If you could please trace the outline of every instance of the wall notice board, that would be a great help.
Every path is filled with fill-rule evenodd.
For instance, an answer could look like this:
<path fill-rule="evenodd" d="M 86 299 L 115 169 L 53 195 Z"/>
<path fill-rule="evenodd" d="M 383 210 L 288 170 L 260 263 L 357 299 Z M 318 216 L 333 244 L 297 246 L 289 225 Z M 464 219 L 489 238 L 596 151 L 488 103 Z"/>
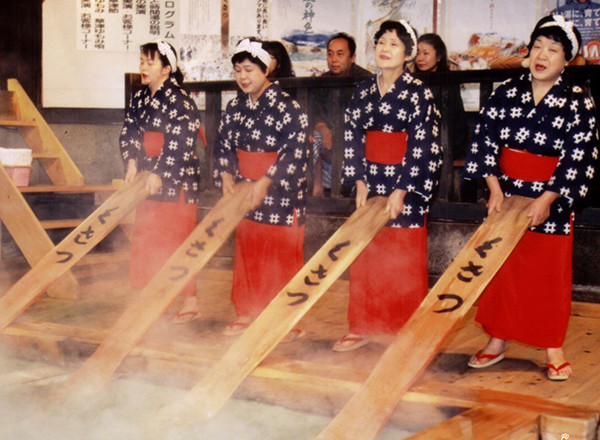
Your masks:
<path fill-rule="evenodd" d="M 462 69 L 487 68 L 491 56 L 509 55 L 526 44 L 531 30 L 538 19 L 560 6 L 571 7 L 573 0 L 439 0 L 113 0 L 44 0 L 43 7 L 42 103 L 44 107 L 97 108 L 125 108 L 124 73 L 138 71 L 140 44 L 160 38 L 172 43 L 179 50 L 179 56 L 187 81 L 232 79 L 230 56 L 239 39 L 249 36 L 282 41 L 288 50 L 297 76 L 317 76 L 326 70 L 326 42 L 333 33 L 343 31 L 353 35 L 357 43 L 357 63 L 374 71 L 376 67 L 373 60 L 373 34 L 383 20 L 404 18 L 420 33 L 438 32 L 446 42 L 451 60 Z M 587 0 L 588 7 L 597 6 L 593 0 Z"/>
<path fill-rule="evenodd" d="M 326 41 L 334 32 L 343 31 L 355 35 L 358 44 L 357 61 L 367 66 L 371 48 L 369 29 L 382 19 L 403 16 L 421 31 L 425 29 L 432 30 L 432 0 L 403 0 L 392 2 L 381 0 L 46 0 L 43 5 L 43 107 L 123 108 L 125 104 L 123 85 L 124 72 L 138 72 L 139 45 L 160 37 L 174 44 L 178 50 L 187 80 L 207 80 L 230 79 L 232 70 L 229 59 L 233 48 L 240 39 L 247 36 L 256 36 L 262 39 L 285 40 L 297 69 L 296 76 L 317 75 L 326 70 Z"/>

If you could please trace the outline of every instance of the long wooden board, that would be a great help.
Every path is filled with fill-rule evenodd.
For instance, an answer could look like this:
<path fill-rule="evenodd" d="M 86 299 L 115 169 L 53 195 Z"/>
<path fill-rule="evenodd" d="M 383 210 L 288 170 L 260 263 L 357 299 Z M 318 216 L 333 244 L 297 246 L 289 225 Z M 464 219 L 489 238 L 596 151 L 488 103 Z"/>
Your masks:
<path fill-rule="evenodd" d="M 145 188 L 145 184 L 148 173 L 144 172 L 139 174 L 133 183 L 124 187 L 116 192 L 56 246 L 49 252 L 0 298 L 0 330 L 2 330 L 25 310 L 56 280 L 67 271 L 115 228 L 123 218 L 149 195 Z"/>
<path fill-rule="evenodd" d="M 181 291 L 199 272 L 231 234 L 250 209 L 251 201 L 249 194 L 251 186 L 250 182 L 241 182 L 236 185 L 235 193 L 223 196 L 219 201 L 149 282 L 147 286 L 132 300 L 125 311 L 110 330 L 103 342 L 93 354 L 68 380 L 63 391 L 67 398 L 98 391 L 107 383 L 122 361 L 175 299 Z"/>
<path fill-rule="evenodd" d="M 334 419 L 316 439 L 321 440 L 373 440 L 384 426 L 398 401 L 425 369 L 437 353 L 441 345 L 456 324 L 462 319 L 510 254 L 530 225 L 527 209 L 533 199 L 517 196 L 505 199 L 501 212 L 490 215 L 475 232 L 447 269 L 409 320 L 399 332 L 385 352 L 366 381 Z"/>
<path fill-rule="evenodd" d="M 193 417 L 203 418 L 213 416 L 222 408 L 241 383 L 252 371 L 294 327 L 304 315 L 348 267 L 390 218 L 385 209 L 387 198 L 376 197 L 368 200 L 367 204 L 356 211 L 349 218 L 329 239 L 278 294 L 258 317 L 182 401 L 173 406 L 163 409 L 161 418 L 167 423 Z"/>

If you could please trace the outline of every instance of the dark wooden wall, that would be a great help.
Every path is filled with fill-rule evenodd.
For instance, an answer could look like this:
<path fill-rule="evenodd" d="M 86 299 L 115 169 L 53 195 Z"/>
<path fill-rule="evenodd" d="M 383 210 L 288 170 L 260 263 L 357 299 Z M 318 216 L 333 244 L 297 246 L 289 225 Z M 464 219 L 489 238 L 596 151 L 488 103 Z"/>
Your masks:
<path fill-rule="evenodd" d="M 0 89 L 5 89 L 7 78 L 16 78 L 34 102 L 39 105 L 41 101 L 42 49 L 42 6 L 43 0 L 0 0 Z"/>

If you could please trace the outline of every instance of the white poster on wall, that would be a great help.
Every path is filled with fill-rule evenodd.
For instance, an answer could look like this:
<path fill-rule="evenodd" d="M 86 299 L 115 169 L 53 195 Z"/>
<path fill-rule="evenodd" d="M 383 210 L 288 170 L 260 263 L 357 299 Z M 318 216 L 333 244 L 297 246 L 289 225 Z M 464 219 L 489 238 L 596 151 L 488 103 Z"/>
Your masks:
<path fill-rule="evenodd" d="M 363 48 L 363 56 L 362 60 L 364 67 L 375 72 L 376 68 L 374 61 L 374 49 L 375 47 L 374 36 L 377 31 L 385 20 L 398 20 L 402 19 L 406 21 L 414 28 L 418 35 L 430 32 L 437 32 L 435 27 L 437 19 L 434 9 L 434 4 L 437 1 L 427 0 L 403 0 L 392 2 L 385 0 L 372 0 L 362 3 L 361 14 L 357 31 L 358 40 Z"/>
<path fill-rule="evenodd" d="M 326 42 L 333 33 L 343 31 L 353 35 L 357 43 L 357 63 L 375 71 L 372 59 L 373 35 L 383 20 L 404 18 L 420 33 L 437 32 L 442 36 L 455 63 L 462 68 L 487 68 L 490 58 L 517 50 L 526 44 L 530 32 L 537 19 L 566 0 L 256 0 L 53 0 L 43 2 L 43 103 L 44 107 L 123 108 L 127 102 L 124 96 L 124 73 L 138 71 L 140 45 L 159 36 L 173 42 L 178 50 L 188 80 L 219 80 L 232 78 L 230 57 L 235 44 L 243 37 L 251 36 L 282 41 L 290 53 L 296 76 L 320 75 L 326 68 Z"/>
<path fill-rule="evenodd" d="M 277 18 L 270 21 L 269 32 L 271 39 L 280 40 L 286 47 L 290 56 L 296 76 L 318 76 L 327 70 L 326 55 L 328 39 L 337 32 L 345 32 L 351 35 L 355 33 L 355 0 L 333 0 L 329 1 L 309 0 L 279 0 L 271 3 L 270 16 Z"/>
<path fill-rule="evenodd" d="M 235 45 L 243 38 L 249 36 L 256 36 L 261 23 L 260 19 L 262 11 L 261 4 L 267 2 L 252 0 L 180 0 L 182 12 L 179 51 L 185 74 L 186 81 L 204 81 L 230 79 L 233 71 L 229 59 Z"/>
<path fill-rule="evenodd" d="M 554 14 L 559 14 L 563 16 L 574 23 L 581 35 L 582 39 L 582 45 L 580 53 L 590 64 L 600 64 L 600 3 L 592 0 L 557 0 L 558 7 L 551 12 Z"/>
<path fill-rule="evenodd" d="M 179 9 L 176 0 L 77 0 L 77 21 L 76 25 L 77 33 L 77 50 L 115 51 L 128 51 L 139 46 L 139 41 L 150 41 L 160 38 L 177 46 Z"/>

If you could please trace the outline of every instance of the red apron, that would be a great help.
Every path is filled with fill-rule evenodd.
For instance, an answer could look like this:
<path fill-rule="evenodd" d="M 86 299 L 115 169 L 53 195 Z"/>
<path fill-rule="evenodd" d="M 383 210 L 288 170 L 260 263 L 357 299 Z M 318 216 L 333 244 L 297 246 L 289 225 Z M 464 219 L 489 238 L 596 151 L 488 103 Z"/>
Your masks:
<path fill-rule="evenodd" d="M 396 333 L 405 323 L 427 294 L 428 288 L 427 261 L 427 227 L 415 228 L 398 228 L 384 227 L 352 264 L 350 270 L 350 296 L 348 310 L 349 329 L 351 333 L 366 335 L 378 333 Z M 384 164 L 400 164 L 406 153 L 406 133 L 388 133 L 368 131 L 365 150 L 366 160 Z"/>
<path fill-rule="evenodd" d="M 557 348 L 563 345 L 567 329 L 571 306 L 572 274 L 572 235 L 550 235 L 528 231 L 486 289 L 480 299 L 476 319 L 490 336 L 506 340 L 515 340 L 526 344 L 544 348 Z M 551 178 L 558 162 L 558 157 L 545 157 L 504 147 L 501 152 L 499 165 L 502 172 L 512 178 L 528 181 L 546 181 Z"/>
<path fill-rule="evenodd" d="M 185 240 L 197 225 L 198 205 L 185 203 L 183 190 L 181 190 L 178 203 L 146 200 L 139 205 L 136 212 L 131 248 L 130 267 L 130 279 L 132 287 L 139 289 L 144 288 L 151 279 L 173 253 Z M 158 132 L 146 132 L 144 136 L 144 147 L 146 154 L 151 157 L 156 157 L 160 154 L 164 141 L 163 134 Z M 182 290 L 182 295 L 189 296 L 196 296 L 196 282 L 192 281 Z"/>
<path fill-rule="evenodd" d="M 304 225 L 299 226 L 295 214 L 293 226 L 281 226 L 264 224 L 245 219 L 238 225 L 236 232 L 233 282 L 231 298 L 238 316 L 255 318 L 303 266 Z M 237 149 L 239 171 L 246 179 L 257 180 L 264 176 L 277 159 L 277 153 L 253 153 Z"/>

